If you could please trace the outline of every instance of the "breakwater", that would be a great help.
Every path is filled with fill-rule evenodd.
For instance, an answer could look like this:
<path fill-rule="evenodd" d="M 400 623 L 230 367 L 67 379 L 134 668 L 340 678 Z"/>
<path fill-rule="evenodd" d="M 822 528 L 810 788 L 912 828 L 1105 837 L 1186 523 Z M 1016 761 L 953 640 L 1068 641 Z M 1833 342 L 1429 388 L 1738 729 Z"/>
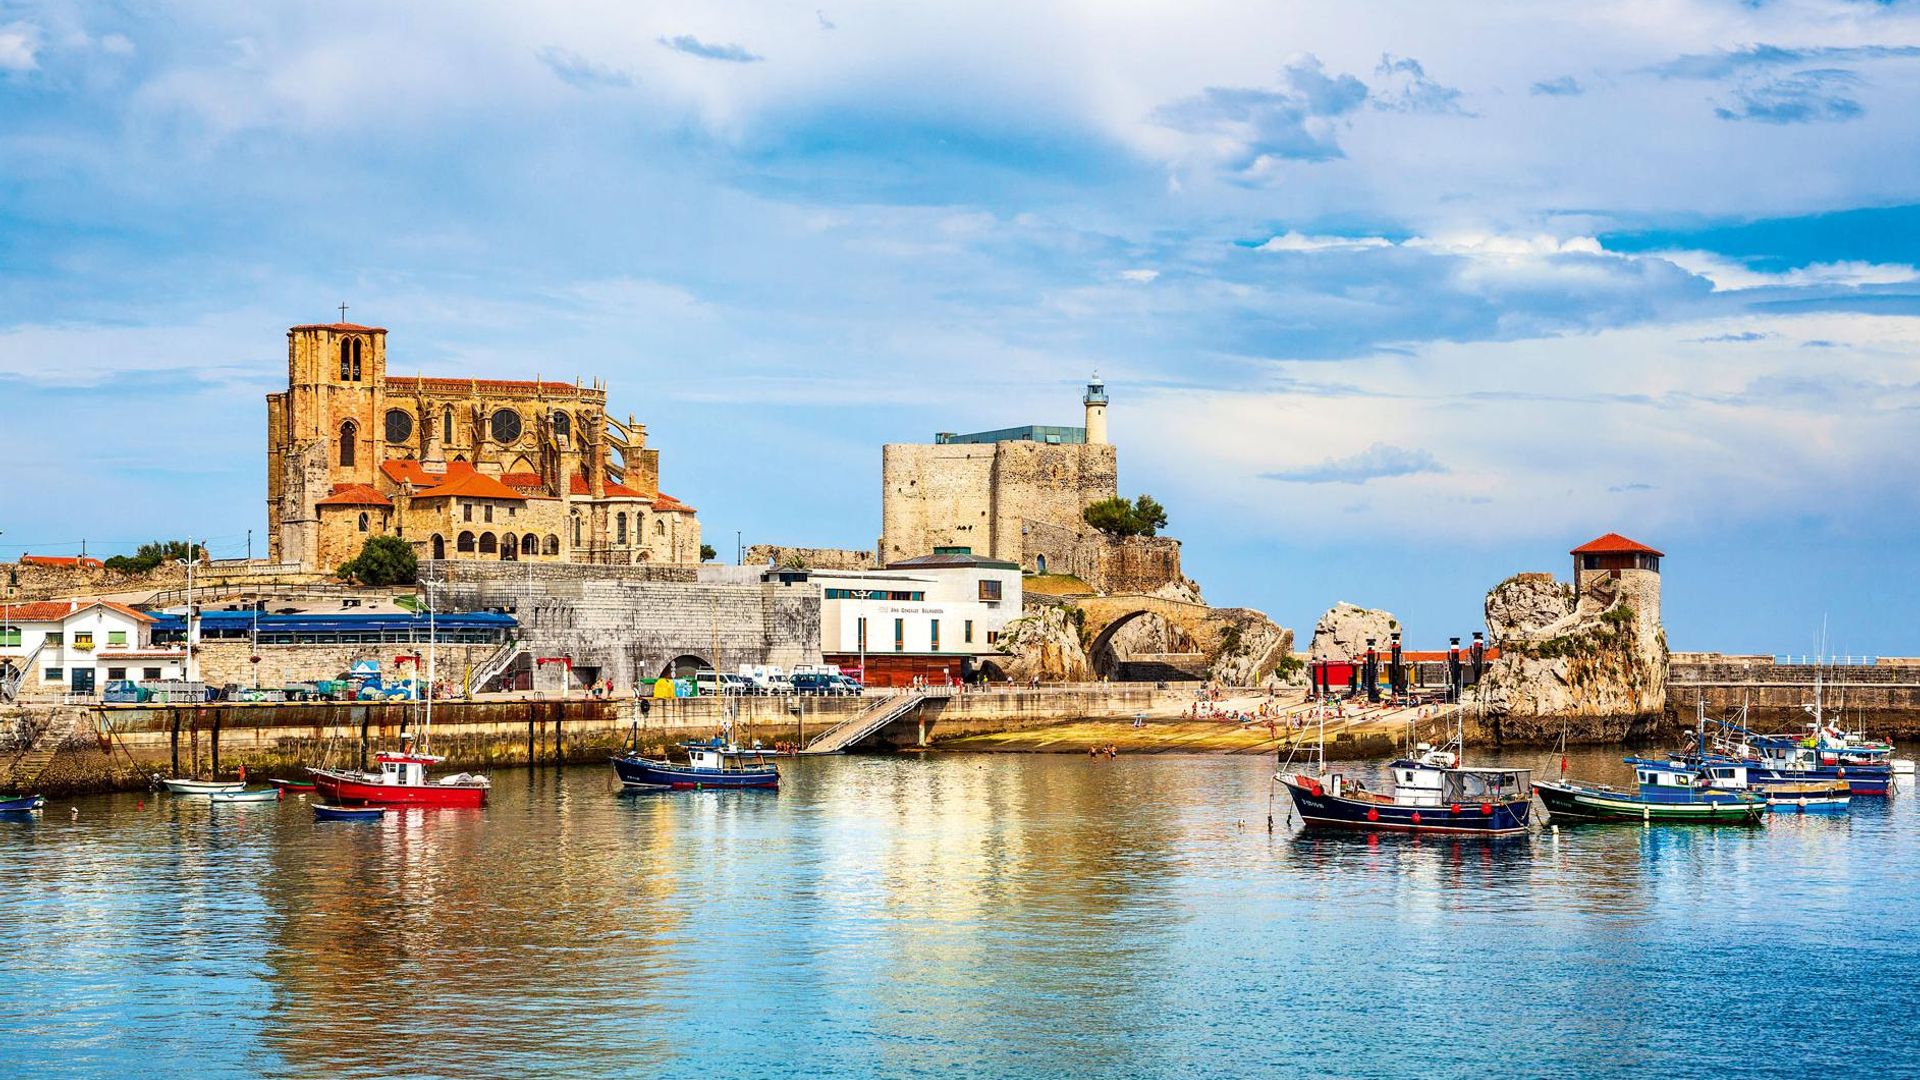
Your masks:
<path fill-rule="evenodd" d="M 1875 734 L 1908 738 L 1920 736 L 1920 664 L 1895 662 L 1864 666 L 1778 664 L 1768 657 L 1712 657 L 1674 662 L 1668 670 L 1666 724 L 1671 733 L 1692 728 L 1698 703 L 1704 701 L 1709 717 L 1725 717 L 1746 706 L 1752 725 L 1763 730 L 1793 728 L 1809 720 L 1804 706 L 1813 702 L 1817 676 L 1826 715 Z"/>
<path fill-rule="evenodd" d="M 418 732 L 423 712 L 417 704 L 363 702 L 181 706 L 23 706 L 0 711 L 0 786 L 50 795 L 140 789 L 154 776 L 230 775 L 243 766 L 251 776 L 298 776 L 309 765 L 360 766 L 378 750 L 397 746 L 403 729 Z M 488 700 L 435 703 L 431 750 L 446 757 L 448 769 L 483 770 L 539 764 L 597 762 L 629 744 L 656 753 L 683 739 L 711 736 L 723 723 L 722 704 L 713 697 L 646 702 L 573 698 Z M 1174 714 L 1192 701 L 1191 691 L 1117 686 L 986 692 L 931 698 L 874 737 L 881 746 L 931 745 L 940 739 L 1056 724 L 1071 720 Z M 743 742 L 803 744 L 860 711 L 872 698 L 736 698 L 735 734 Z"/>

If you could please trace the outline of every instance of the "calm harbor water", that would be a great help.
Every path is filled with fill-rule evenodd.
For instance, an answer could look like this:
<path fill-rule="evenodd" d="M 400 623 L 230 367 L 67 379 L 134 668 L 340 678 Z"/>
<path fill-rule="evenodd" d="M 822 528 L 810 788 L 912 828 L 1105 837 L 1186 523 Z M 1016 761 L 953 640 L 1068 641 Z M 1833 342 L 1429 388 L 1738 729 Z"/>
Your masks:
<path fill-rule="evenodd" d="M 617 797 L 605 768 L 501 772 L 488 810 L 397 812 L 378 824 L 315 823 L 303 803 L 223 807 L 153 795 L 57 800 L 37 822 L 0 822 L 0 1075 L 383 1076 L 1476 1076 L 1920 1074 L 1920 904 L 1913 881 L 1920 813 L 1914 797 L 1857 803 L 1851 814 L 1774 817 L 1765 828 L 1583 827 L 1508 841 L 1303 836 L 1267 821 L 1272 761 L 1246 758 L 954 755 L 795 760 L 783 791 Z M 1625 779 L 1615 753 L 1574 754 L 1575 772 Z"/>

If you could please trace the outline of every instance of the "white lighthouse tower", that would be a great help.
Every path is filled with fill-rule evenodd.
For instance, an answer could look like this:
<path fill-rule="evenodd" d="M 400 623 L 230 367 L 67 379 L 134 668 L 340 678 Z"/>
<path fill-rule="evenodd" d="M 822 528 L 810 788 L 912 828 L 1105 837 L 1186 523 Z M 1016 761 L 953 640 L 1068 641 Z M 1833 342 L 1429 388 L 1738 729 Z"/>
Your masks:
<path fill-rule="evenodd" d="M 1085 408 L 1085 441 L 1091 445 L 1104 445 L 1108 443 L 1107 411 L 1108 398 L 1103 382 L 1095 371 L 1090 378 L 1083 401 Z"/>

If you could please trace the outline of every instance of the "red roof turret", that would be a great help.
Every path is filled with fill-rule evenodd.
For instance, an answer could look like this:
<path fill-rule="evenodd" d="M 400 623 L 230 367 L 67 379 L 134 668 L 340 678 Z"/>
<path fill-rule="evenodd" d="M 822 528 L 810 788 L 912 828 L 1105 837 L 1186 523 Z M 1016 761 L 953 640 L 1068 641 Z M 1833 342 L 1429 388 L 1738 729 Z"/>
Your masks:
<path fill-rule="evenodd" d="M 1569 554 L 1573 555 L 1596 554 L 1646 554 L 1661 558 L 1664 553 L 1651 547 L 1617 534 L 1610 532 L 1571 550 Z"/>

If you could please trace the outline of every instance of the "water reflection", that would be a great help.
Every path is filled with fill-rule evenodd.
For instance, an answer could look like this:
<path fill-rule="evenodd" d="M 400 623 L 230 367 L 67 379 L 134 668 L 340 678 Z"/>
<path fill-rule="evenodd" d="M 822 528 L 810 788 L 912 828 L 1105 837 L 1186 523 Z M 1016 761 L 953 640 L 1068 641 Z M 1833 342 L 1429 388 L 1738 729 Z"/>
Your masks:
<path fill-rule="evenodd" d="M 406 810 L 372 824 L 315 822 L 303 803 L 218 807 L 160 796 L 81 800 L 77 822 L 59 804 L 37 822 L 0 824 L 0 939 L 21 964 L 0 996 L 0 1064 L 23 1076 L 145 1071 L 156 1060 L 194 1062 L 196 1075 L 867 1075 L 927 1074 L 1213 1076 L 1301 1072 L 1372 1075 L 1432 1070 L 1436 1045 L 1464 1070 L 1494 1075 L 1696 1070 L 1700 1050 L 1730 1052 L 1805 1004 L 1796 988 L 1822 987 L 1821 1010 L 1861 1030 L 1897 1030 L 1916 1007 L 1911 892 L 1888 870 L 1918 855 L 1911 802 L 1864 803 L 1849 815 L 1782 815 L 1761 828 L 1581 827 L 1505 839 L 1303 834 L 1280 820 L 1268 831 L 1272 762 L 1238 757 L 1081 758 L 932 755 L 789 762 L 784 790 L 620 797 L 604 768 L 504 773 L 487 811 Z M 1757 1075 L 1847 1064 L 1810 1040 L 1751 1067 Z M 1575 755 L 1574 771 L 1604 780 L 1616 754 Z M 1719 972 L 1712 1010 L 1700 1007 L 1700 971 Z M 1886 1067 L 1920 1065 L 1911 1046 L 1892 1044 Z M 1748 978 L 1793 957 L 1792 979 Z"/>

